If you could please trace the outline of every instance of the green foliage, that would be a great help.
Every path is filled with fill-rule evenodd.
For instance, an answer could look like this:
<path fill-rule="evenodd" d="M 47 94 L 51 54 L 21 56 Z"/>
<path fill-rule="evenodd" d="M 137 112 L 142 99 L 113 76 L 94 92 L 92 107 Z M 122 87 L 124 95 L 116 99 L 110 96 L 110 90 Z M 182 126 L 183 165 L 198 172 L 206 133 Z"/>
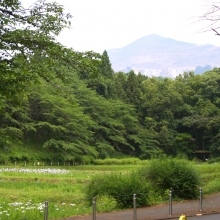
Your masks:
<path fill-rule="evenodd" d="M 220 187 L 219 183 L 220 179 L 219 177 L 217 178 L 213 179 L 215 180 L 210 180 L 206 186 L 203 192 L 207 194 L 212 194 L 220 191 Z"/>
<path fill-rule="evenodd" d="M 108 212 L 113 211 L 117 209 L 117 203 L 116 199 L 110 196 L 97 196 L 96 199 L 96 211 L 99 212 Z"/>
<path fill-rule="evenodd" d="M 1 94 L 0 99 L 0 106 L 2 101 L 6 99 L 21 103 L 23 96 L 27 95 L 26 92 L 27 85 L 34 84 L 38 74 L 49 79 L 49 74 L 45 74 L 51 67 L 46 66 L 46 64 L 55 65 L 56 55 L 64 53 L 64 47 L 55 42 L 55 36 L 59 34 L 63 28 L 69 26 L 69 18 L 71 18 L 70 14 L 65 14 L 63 7 L 55 3 L 47 3 L 44 1 L 36 1 L 32 6 L 27 9 L 23 8 L 20 1 L 17 0 L 13 1 L 7 0 L 0 3 L 0 8 L 1 28 L 0 37 L 1 41 L 0 46 L 0 72 L 1 70 L 0 79 L 1 82 L 0 89 Z M 44 71 L 42 71 L 42 61 L 44 61 Z"/>
<path fill-rule="evenodd" d="M 64 13 L 64 8 L 56 3 L 48 3 L 44 0 L 38 0 L 27 9 L 22 7 L 22 3 L 18 1 L 5 0 L 0 3 L 0 17 L 1 21 L 0 44 L 0 149 L 10 149 L 14 143 L 23 143 L 22 147 L 29 147 L 37 151 L 52 154 L 44 157 L 39 152 L 40 157 L 50 161 L 53 158 L 71 161 L 75 160 L 91 162 L 95 159 L 111 158 L 118 154 L 146 159 L 160 157 L 164 154 L 175 157 L 179 155 L 184 155 L 188 158 L 193 159 L 195 150 L 204 150 L 209 151 L 212 158 L 220 156 L 220 128 L 219 124 L 220 116 L 220 69 L 216 68 L 201 75 L 196 75 L 192 72 L 186 72 L 173 79 L 158 77 L 147 78 L 140 73 L 136 74 L 133 70 L 127 73 L 120 72 L 114 73 L 106 50 L 101 55 L 92 51 L 84 52 L 78 52 L 65 47 L 56 41 L 56 37 L 65 27 L 69 27 L 71 15 Z M 39 157 L 22 151 L 25 159 L 33 160 Z M 22 154 L 13 155 L 3 151 L 7 158 L 22 158 Z"/>
<path fill-rule="evenodd" d="M 126 174 L 120 173 L 122 174 L 116 174 L 112 173 L 103 175 L 94 176 L 91 181 L 88 185 L 86 189 L 87 189 L 86 196 L 89 202 L 94 197 L 98 196 L 99 197 L 105 196 L 109 196 L 113 198 L 117 201 L 117 207 L 122 208 L 131 208 L 133 204 L 133 194 L 137 194 L 137 207 L 141 207 L 148 204 L 147 203 L 148 187 L 146 183 L 145 179 L 133 172 L 132 173 Z"/>
<path fill-rule="evenodd" d="M 90 162 L 97 158 L 102 159 L 114 157 L 118 154 L 146 159 L 154 158 L 164 154 L 173 156 L 184 155 L 188 158 L 193 159 L 195 150 L 203 149 L 210 151 L 212 157 L 220 156 L 219 137 L 220 99 L 218 89 L 218 69 L 208 72 L 201 76 L 195 76 L 191 73 L 187 73 L 174 79 L 150 78 L 146 79 L 140 75 L 136 76 L 132 70 L 129 74 L 118 73 L 107 79 L 94 78 L 94 81 L 108 85 L 116 83 L 115 89 L 117 99 L 110 98 L 105 95 L 101 95 L 89 88 L 89 84 L 93 80 L 80 79 L 80 74 L 95 72 L 96 67 L 99 69 L 98 60 L 92 58 L 95 54 L 89 53 L 81 59 L 82 54 L 68 52 L 75 63 L 79 63 L 75 72 L 70 69 L 61 69 L 68 77 L 68 84 L 57 78 L 52 80 L 56 85 L 46 83 L 44 78 L 38 78 L 38 84 L 26 88 L 29 94 L 27 101 L 20 106 L 15 105 L 14 102 L 4 101 L 0 113 L 0 125 L 1 147 L 10 147 L 13 141 L 22 142 L 24 148 L 30 145 L 40 151 L 45 148 L 52 155 L 46 159 L 56 158 L 65 158 L 71 161 L 75 159 Z M 129 101 L 127 95 L 134 100 Z M 134 91 L 133 95 L 127 91 Z M 94 59 L 98 62 L 93 63 Z"/>
<path fill-rule="evenodd" d="M 111 66 L 111 65 L 107 51 L 105 50 L 102 55 L 101 59 L 100 70 L 101 75 L 105 76 L 107 78 L 112 78 L 113 76 L 114 71 L 113 70 Z"/>
<path fill-rule="evenodd" d="M 209 158 L 207 162 L 210 163 L 208 164 L 216 163 L 220 162 L 220 157 L 216 157 L 212 158 Z"/>
<path fill-rule="evenodd" d="M 108 158 L 106 159 L 97 159 L 93 161 L 94 164 L 99 165 L 103 165 L 118 164 L 118 165 L 123 164 L 140 164 L 144 162 L 142 161 L 138 158 L 125 158 L 121 159 L 113 158 Z"/>
<path fill-rule="evenodd" d="M 163 198 L 166 195 L 168 190 L 172 188 L 174 197 L 185 199 L 191 199 L 196 198 L 198 194 L 199 180 L 199 175 L 191 165 L 189 161 L 182 159 L 163 158 L 161 159 L 155 159 L 151 160 L 147 166 L 139 170 L 139 171 L 146 179 L 150 184 L 153 190 L 158 193 L 158 191 Z"/>
<path fill-rule="evenodd" d="M 141 93 L 141 89 L 140 84 L 142 83 L 138 81 L 138 77 L 136 75 L 133 70 L 129 72 L 128 75 L 125 85 L 126 97 L 126 102 L 129 103 L 133 104 L 137 109 L 140 104 L 141 104 L 141 97 L 142 97 Z"/>

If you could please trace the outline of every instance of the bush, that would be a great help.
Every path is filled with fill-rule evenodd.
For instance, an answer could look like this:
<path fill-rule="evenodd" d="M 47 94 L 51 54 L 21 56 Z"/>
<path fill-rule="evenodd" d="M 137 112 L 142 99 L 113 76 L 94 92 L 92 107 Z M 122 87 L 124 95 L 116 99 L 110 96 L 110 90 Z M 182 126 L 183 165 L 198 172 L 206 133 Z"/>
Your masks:
<path fill-rule="evenodd" d="M 141 207 L 147 205 L 147 199 L 148 189 L 145 178 L 142 178 L 135 173 L 128 174 L 122 175 L 124 174 L 116 174 L 110 173 L 112 174 L 107 174 L 100 176 L 94 176 L 89 184 L 88 184 L 86 193 L 88 202 L 89 201 L 90 203 L 93 197 L 108 196 L 115 199 L 117 203 L 117 207 L 120 208 L 129 208 L 133 207 L 133 194 L 136 194 L 137 200 L 137 207 Z M 98 200 L 97 203 L 98 205 Z"/>
<path fill-rule="evenodd" d="M 138 158 L 125 158 L 121 159 L 113 158 L 108 158 L 106 159 L 97 159 L 93 161 L 94 164 L 99 165 L 114 165 L 112 164 L 116 165 L 115 164 L 119 165 L 126 164 L 139 164 L 143 162 L 144 161 L 142 161 Z"/>
<path fill-rule="evenodd" d="M 213 157 L 215 158 L 210 158 L 207 160 L 209 164 L 215 163 L 219 163 L 220 161 L 220 157 Z"/>
<path fill-rule="evenodd" d="M 96 199 L 96 211 L 99 212 L 108 212 L 113 211 L 117 209 L 117 201 L 113 198 L 109 196 L 97 196 Z"/>
<path fill-rule="evenodd" d="M 148 166 L 144 167 L 139 170 L 139 175 L 143 175 L 149 183 L 154 191 L 161 194 L 162 197 L 167 196 L 167 191 L 172 187 L 174 197 L 182 199 L 190 199 L 197 198 L 199 191 L 198 187 L 199 181 L 199 176 L 197 172 L 193 168 L 190 164 L 190 162 L 184 159 L 175 159 L 165 158 L 163 159 L 154 159 L 149 162 Z"/>

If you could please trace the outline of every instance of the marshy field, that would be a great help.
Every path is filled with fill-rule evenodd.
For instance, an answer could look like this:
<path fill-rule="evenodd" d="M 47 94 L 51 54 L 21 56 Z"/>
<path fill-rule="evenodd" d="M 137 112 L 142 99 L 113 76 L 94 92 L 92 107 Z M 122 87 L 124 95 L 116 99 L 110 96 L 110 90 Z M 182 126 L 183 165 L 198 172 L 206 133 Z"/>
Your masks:
<path fill-rule="evenodd" d="M 91 165 L 65 166 L 34 166 L 19 164 L 18 165 L 0 166 L 0 220 L 7 219 L 25 220 L 32 219 L 39 220 L 44 218 L 44 205 L 45 201 L 48 201 L 49 205 L 48 213 L 51 220 L 60 219 L 70 216 L 81 215 L 92 213 L 92 197 L 90 204 L 85 194 L 86 189 L 93 176 L 100 175 L 108 175 L 112 173 L 116 173 L 127 174 L 132 172 L 137 169 L 148 165 L 148 161 L 129 160 L 125 162 L 125 160 L 105 160 L 105 162 L 100 161 L 95 164 Z M 199 187 L 202 187 L 204 195 L 212 194 L 216 192 L 220 192 L 220 164 L 216 163 L 210 164 L 197 162 L 188 162 L 198 172 L 201 179 Z M 116 206 L 115 201 L 106 197 L 99 200 L 97 200 L 97 212 L 105 212 L 117 209 Z M 165 199 L 160 197 L 155 196 L 150 205 L 166 202 L 168 202 L 169 198 Z"/>

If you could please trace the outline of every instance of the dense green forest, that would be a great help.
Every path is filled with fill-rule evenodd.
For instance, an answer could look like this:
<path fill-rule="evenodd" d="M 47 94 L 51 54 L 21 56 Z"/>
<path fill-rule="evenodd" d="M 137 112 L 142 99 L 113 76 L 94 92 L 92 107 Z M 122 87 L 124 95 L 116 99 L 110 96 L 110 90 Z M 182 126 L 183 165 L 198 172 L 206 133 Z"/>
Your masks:
<path fill-rule="evenodd" d="M 19 2 L 7 0 L 0 4 L 0 17 L 2 21 L 2 28 L 0 32 L 0 135 L 0 160 L 23 161 L 43 160 L 48 161 L 81 161 L 88 162 L 98 158 L 132 156 L 144 159 L 160 156 L 164 154 L 174 156 L 182 155 L 191 159 L 195 157 L 194 152 L 200 150 L 209 150 L 212 157 L 220 156 L 220 69 L 216 68 L 201 75 L 195 75 L 192 71 L 181 74 L 174 79 L 157 77 L 148 77 L 131 71 L 127 73 L 113 71 L 106 51 L 101 55 L 91 51 L 83 53 L 63 46 L 56 41 L 56 37 L 64 27 L 69 25 L 68 20 L 71 16 L 63 13 L 63 8 L 55 3 L 47 3 L 43 1 L 39 1 L 28 11 L 23 10 Z"/>

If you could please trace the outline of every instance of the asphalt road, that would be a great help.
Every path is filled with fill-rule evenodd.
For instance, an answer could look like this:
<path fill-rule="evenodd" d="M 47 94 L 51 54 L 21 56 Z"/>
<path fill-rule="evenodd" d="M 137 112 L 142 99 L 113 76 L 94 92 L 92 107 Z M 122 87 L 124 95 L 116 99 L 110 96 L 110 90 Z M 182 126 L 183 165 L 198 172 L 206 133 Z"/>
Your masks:
<path fill-rule="evenodd" d="M 219 220 L 220 218 L 220 214 L 212 214 L 208 215 L 196 216 L 191 217 L 187 217 L 187 220 Z M 176 220 L 180 220 L 178 219 L 173 219 Z"/>

